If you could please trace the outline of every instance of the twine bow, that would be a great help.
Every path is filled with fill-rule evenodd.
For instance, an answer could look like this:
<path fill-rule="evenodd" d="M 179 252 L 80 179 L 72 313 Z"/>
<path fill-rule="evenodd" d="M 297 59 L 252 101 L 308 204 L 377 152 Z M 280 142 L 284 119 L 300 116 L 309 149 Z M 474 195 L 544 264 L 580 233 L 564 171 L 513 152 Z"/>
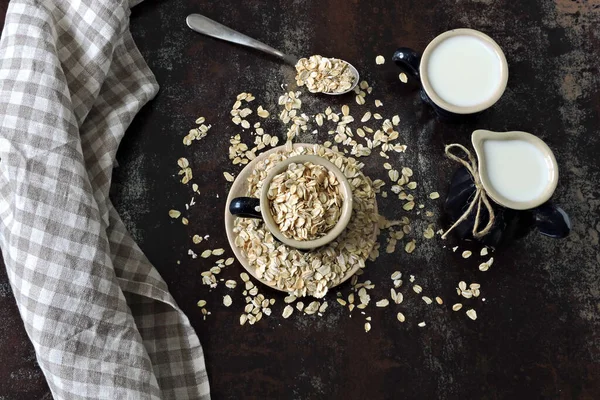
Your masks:
<path fill-rule="evenodd" d="M 466 147 L 459 144 L 451 144 L 445 146 L 445 153 L 447 157 L 463 165 L 468 170 L 472 177 L 476 188 L 475 194 L 468 208 L 458 220 L 442 235 L 442 239 L 446 239 L 448 233 L 461 223 L 466 220 L 477 204 L 477 210 L 472 232 L 473 237 L 480 238 L 486 235 L 491 229 L 495 220 L 494 212 L 485 190 L 482 186 L 478 170 L 477 161 Z M 482 204 L 486 207 L 489 215 L 489 219 L 487 224 L 482 230 L 478 231 L 480 219 Z M 457 148 L 461 150 L 466 154 L 468 161 L 463 158 L 456 155 L 451 152 L 451 148 Z"/>

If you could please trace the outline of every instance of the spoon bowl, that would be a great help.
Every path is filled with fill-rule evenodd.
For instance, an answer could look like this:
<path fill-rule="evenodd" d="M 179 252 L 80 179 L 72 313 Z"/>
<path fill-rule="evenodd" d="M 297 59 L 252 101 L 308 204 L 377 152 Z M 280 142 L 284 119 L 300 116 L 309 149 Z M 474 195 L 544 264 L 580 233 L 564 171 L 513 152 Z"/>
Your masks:
<path fill-rule="evenodd" d="M 354 90 L 357 86 L 360 80 L 360 76 L 358 71 L 353 65 L 348 62 L 344 60 L 347 64 L 354 77 L 354 82 L 352 86 L 348 89 L 344 91 L 340 92 L 321 92 L 321 93 L 334 96 L 338 95 L 342 95 L 350 92 Z"/>

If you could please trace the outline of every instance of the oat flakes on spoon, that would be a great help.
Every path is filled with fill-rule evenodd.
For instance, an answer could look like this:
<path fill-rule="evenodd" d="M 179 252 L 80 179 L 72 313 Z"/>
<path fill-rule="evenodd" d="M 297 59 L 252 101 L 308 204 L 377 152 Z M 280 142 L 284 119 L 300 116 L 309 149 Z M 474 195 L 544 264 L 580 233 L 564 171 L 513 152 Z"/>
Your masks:
<path fill-rule="evenodd" d="M 305 85 L 311 93 L 322 93 L 330 95 L 339 95 L 347 93 L 355 88 L 360 78 L 357 69 L 346 61 L 340 59 L 323 57 L 319 55 L 298 59 L 273 48 L 263 43 L 238 32 L 199 14 L 190 14 L 186 20 L 187 24 L 192 30 L 209 36 L 255 49 L 273 55 L 289 64 L 294 65 L 297 71 L 296 81 L 299 87 Z"/>

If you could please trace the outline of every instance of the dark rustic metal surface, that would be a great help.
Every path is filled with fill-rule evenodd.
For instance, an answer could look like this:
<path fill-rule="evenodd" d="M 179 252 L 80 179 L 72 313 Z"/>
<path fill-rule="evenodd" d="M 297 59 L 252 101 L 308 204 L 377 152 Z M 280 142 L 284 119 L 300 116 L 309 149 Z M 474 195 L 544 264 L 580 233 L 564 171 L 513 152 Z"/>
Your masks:
<path fill-rule="evenodd" d="M 459 398 L 504 399 L 556 398 L 567 399 L 600 399 L 599 313 L 600 309 L 599 237 L 600 231 L 600 132 L 600 3 L 596 1 L 423 0 L 221 1 L 146 1 L 133 11 L 131 29 L 142 52 L 161 85 L 161 94 L 138 115 L 122 144 L 113 187 L 113 200 L 135 238 L 156 266 L 197 331 L 204 349 L 214 399 L 262 398 L 285 399 L 451 399 Z M 363 329 L 364 317 L 355 311 L 352 319 L 332 301 L 324 317 L 280 318 L 282 296 L 269 290 L 263 292 L 278 298 L 274 315 L 253 326 L 238 326 L 241 294 L 235 291 L 233 307 L 221 306 L 222 290 L 209 291 L 199 280 L 206 263 L 186 256 L 193 233 L 209 234 L 208 247 L 226 247 L 222 217 L 227 186 L 221 175 L 223 170 L 236 171 L 227 160 L 228 137 L 237 132 L 227 117 L 234 96 L 241 91 L 253 91 L 261 104 L 273 104 L 281 92 L 280 83 L 292 83 L 292 70 L 265 56 L 197 35 L 184 25 L 185 15 L 197 11 L 289 53 L 334 55 L 351 61 L 373 85 L 387 115 L 398 113 L 402 119 L 401 135 L 409 146 L 407 154 L 392 160 L 414 168 L 422 196 L 435 189 L 442 193 L 455 166 L 442 158 L 443 143 L 467 142 L 473 128 L 528 131 L 541 136 L 555 152 L 562 172 L 555 198 L 573 218 L 573 233 L 560 242 L 533 233 L 507 251 L 497 253 L 495 265 L 486 274 L 478 271 L 475 257 L 467 262 L 433 242 L 420 245 L 410 257 L 400 250 L 368 266 L 367 277 L 378 284 L 373 297 L 385 298 L 392 270 L 415 274 L 424 288 L 451 303 L 457 298 L 453 288 L 460 279 L 481 282 L 485 303 L 477 302 L 478 320 L 412 299 L 402 308 L 411 323 L 398 324 L 395 309 L 369 309 L 374 329 L 366 335 Z M 435 35 L 454 27 L 469 27 L 485 31 L 503 47 L 510 65 L 509 87 L 500 102 L 476 121 L 458 125 L 440 122 L 397 77 L 397 71 L 389 59 L 399 45 L 422 49 Z M 18 314 L 4 268 L 0 268 L 0 399 L 39 399 L 51 398 Z M 191 223 L 187 228 L 167 218 L 167 210 L 189 201 L 189 190 L 177 182 L 175 160 L 183 155 L 189 158 L 202 193 L 190 214 Z M 208 138 L 185 149 L 180 140 L 199 114 L 214 124 Z M 382 213 L 391 218 L 402 214 L 396 201 L 380 199 Z M 353 99 L 305 98 L 308 106 L 353 103 Z M 366 161 L 369 176 L 382 176 L 381 159 L 377 155 Z M 203 297 L 212 313 L 205 322 L 194 302 Z M 241 268 L 236 263 L 225 272 L 225 278 L 237 277 Z M 374 64 L 376 54 L 387 55 L 388 61 L 382 68 Z M 420 319 L 427 321 L 425 329 L 415 326 Z M 7 0 L 0 3 L 3 16 Z"/>

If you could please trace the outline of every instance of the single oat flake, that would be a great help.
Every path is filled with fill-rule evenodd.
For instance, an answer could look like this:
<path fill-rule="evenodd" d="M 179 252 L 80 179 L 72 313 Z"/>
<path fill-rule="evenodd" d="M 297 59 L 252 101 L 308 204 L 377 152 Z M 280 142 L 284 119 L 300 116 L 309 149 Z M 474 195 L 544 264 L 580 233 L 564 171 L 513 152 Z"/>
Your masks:
<path fill-rule="evenodd" d="M 233 175 L 231 173 L 227 172 L 223 172 L 224 178 L 225 176 L 226 181 L 231 182 L 233 182 L 235 179 Z"/>
<path fill-rule="evenodd" d="M 287 305 L 284 309 L 282 314 L 283 318 L 287 319 L 293 313 L 294 309 L 291 305 Z"/>
<path fill-rule="evenodd" d="M 466 311 L 466 314 L 470 319 L 475 320 L 477 319 L 477 314 L 475 310 L 474 309 L 470 309 Z"/>
<path fill-rule="evenodd" d="M 376 58 L 376 63 L 377 65 L 381 65 L 385 63 L 385 59 L 382 55 L 378 55 Z"/>

